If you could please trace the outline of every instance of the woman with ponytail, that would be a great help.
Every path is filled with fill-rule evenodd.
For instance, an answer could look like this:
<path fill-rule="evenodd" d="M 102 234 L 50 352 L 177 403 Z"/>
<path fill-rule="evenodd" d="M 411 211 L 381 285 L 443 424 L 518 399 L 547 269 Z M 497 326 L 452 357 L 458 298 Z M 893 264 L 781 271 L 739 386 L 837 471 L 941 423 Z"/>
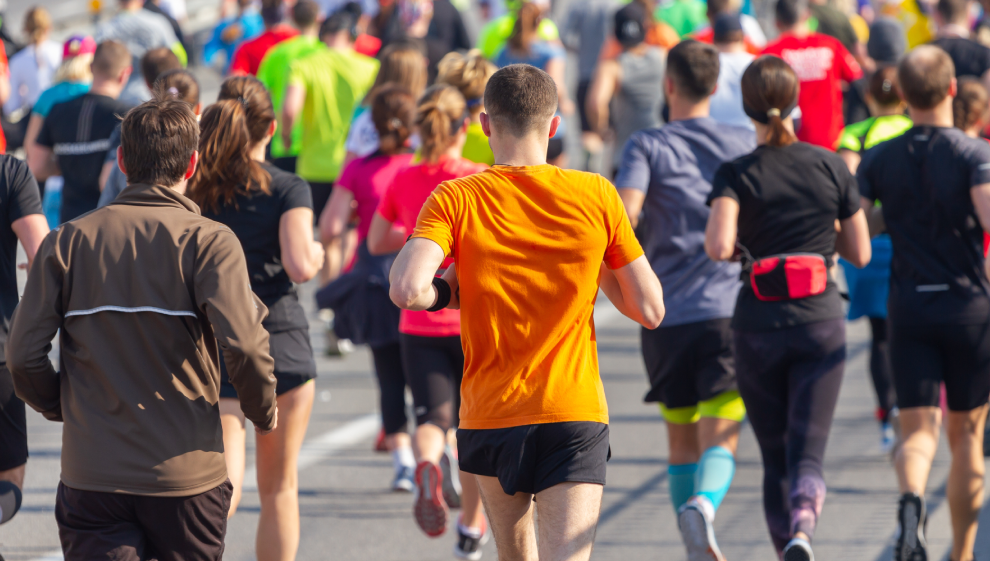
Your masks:
<path fill-rule="evenodd" d="M 463 157 L 474 162 L 494 165 L 494 156 L 480 122 L 480 114 L 484 111 L 483 96 L 489 79 L 499 68 L 484 58 L 480 50 L 475 49 L 466 53 L 454 52 L 449 53 L 439 62 L 437 83 L 457 87 L 465 99 L 470 116 L 470 121 L 463 153 Z"/>
<path fill-rule="evenodd" d="M 395 471 L 392 487 L 394 491 L 412 492 L 415 462 L 407 427 L 405 396 L 406 381 L 401 359 L 399 341 L 399 310 L 389 299 L 387 293 L 387 277 L 394 255 L 374 256 L 368 253 L 366 240 L 375 210 L 397 173 L 411 165 L 414 156 L 408 142 L 415 126 L 415 97 L 406 87 L 386 82 L 371 99 L 369 112 L 376 130 L 377 150 L 368 156 L 354 159 L 344 167 L 319 223 L 320 237 L 332 247 L 349 231 L 354 216 L 357 220 L 357 262 L 353 269 L 317 293 L 319 307 L 334 309 L 334 328 L 337 336 L 370 345 L 379 386 L 380 407 L 385 447 L 392 455 Z"/>
<path fill-rule="evenodd" d="M 758 147 L 751 153 L 721 166 L 714 176 L 705 243 L 706 252 L 716 262 L 742 257 L 743 279 L 732 322 L 737 383 L 761 450 L 764 466 L 764 509 L 772 543 L 785 561 L 812 561 L 811 543 L 825 497 L 823 458 L 844 370 L 846 344 L 843 302 L 829 271 L 836 252 L 859 269 L 870 261 L 871 249 L 866 219 L 860 205 L 857 184 L 840 155 L 796 139 L 791 114 L 798 101 L 798 79 L 790 65 L 776 56 L 761 56 L 748 67 L 741 80 L 744 110 L 756 127 Z"/>
<path fill-rule="evenodd" d="M 418 491 L 414 506 L 414 516 L 419 526 L 428 536 L 437 537 L 446 532 L 448 508 L 462 506 L 455 556 L 465 559 L 480 559 L 480 548 L 487 537 L 484 516 L 476 481 L 473 475 L 460 472 L 447 435 L 458 425 L 460 386 L 465 360 L 460 339 L 460 314 L 458 310 L 446 309 L 436 312 L 402 310 L 399 328 L 403 368 L 412 392 L 417 419 L 417 429 L 413 437 L 413 447 L 416 457 L 415 481 Z M 374 254 L 386 254 L 398 251 L 405 244 L 406 232 L 395 227 L 398 223 L 412 230 L 423 204 L 441 182 L 482 172 L 488 166 L 471 162 L 462 157 L 470 120 L 467 104 L 457 88 L 447 85 L 436 85 L 425 92 L 418 105 L 416 123 L 421 141 L 420 152 L 423 162 L 399 173 L 383 197 L 373 218 L 368 237 L 368 248 Z M 448 258 L 442 265 L 444 269 L 453 265 Z"/>
<path fill-rule="evenodd" d="M 187 193 L 207 217 L 227 225 L 237 236 L 243 247 L 254 292 L 270 311 L 263 324 L 269 331 L 279 409 L 278 427 L 267 435 L 256 434 L 256 460 L 261 507 L 256 542 L 256 556 L 259 561 L 294 560 L 299 542 L 299 523 L 297 462 L 313 403 L 316 369 L 309 337 L 309 324 L 292 283 L 304 283 L 317 274 L 323 263 L 323 247 L 312 239 L 312 198 L 308 183 L 265 162 L 265 150 L 277 126 L 269 94 L 261 83 L 253 77 L 233 77 L 223 82 L 217 103 L 207 108 L 201 118 L 200 159 Z M 245 420 L 225 366 L 221 360 L 220 410 L 228 475 L 234 487 L 228 517 L 233 516 L 242 495 L 245 469 Z"/>

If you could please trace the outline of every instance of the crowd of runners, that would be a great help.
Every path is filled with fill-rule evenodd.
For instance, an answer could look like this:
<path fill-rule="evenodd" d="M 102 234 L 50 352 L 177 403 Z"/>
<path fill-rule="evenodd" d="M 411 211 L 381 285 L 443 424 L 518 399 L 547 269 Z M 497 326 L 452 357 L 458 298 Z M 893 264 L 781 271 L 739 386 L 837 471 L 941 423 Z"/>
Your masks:
<path fill-rule="evenodd" d="M 116 14 L 60 45 L 52 41 L 52 15 L 40 6 L 26 12 L 22 36 L 3 27 L 0 74 L 3 127 L 0 175 L 0 525 L 20 509 L 28 451 L 25 403 L 64 428 L 55 517 L 65 559 L 219 559 L 245 486 L 247 421 L 254 427 L 260 512 L 255 554 L 262 561 L 294 559 L 300 543 L 298 461 L 314 400 L 317 369 L 299 283 L 318 283 L 315 305 L 329 317 L 328 351 L 340 353 L 345 340 L 370 347 L 379 388 L 382 431 L 376 446 L 391 455 L 395 477 L 381 486 L 411 494 L 411 516 L 432 539 L 455 527 L 454 556 L 475 561 L 491 536 L 504 560 L 581 561 L 591 557 L 609 457 L 609 412 L 599 371 L 593 313 L 600 289 L 621 313 L 640 324 L 647 402 L 657 402 L 668 432 L 668 491 L 689 561 L 725 561 L 712 524 L 733 480 L 738 437 L 747 419 L 762 454 L 764 514 L 773 546 L 783 561 L 812 561 L 815 530 L 827 495 L 823 459 L 846 364 L 846 320 L 869 317 L 880 453 L 890 454 L 899 491 L 895 561 L 926 561 L 926 486 L 943 424 L 953 458 L 947 488 L 955 561 L 971 561 L 984 488 L 984 433 L 990 390 L 990 45 L 990 4 L 963 0 L 745 0 L 580 0 L 557 9 L 548 0 L 223 1 L 222 20 L 200 47 L 187 32 L 183 0 L 121 0 Z M 206 99 L 189 64 L 209 64 L 225 76 L 217 99 Z M 18 242 L 28 258 L 24 294 L 17 290 Z M 58 336 L 58 365 L 48 358 Z"/>

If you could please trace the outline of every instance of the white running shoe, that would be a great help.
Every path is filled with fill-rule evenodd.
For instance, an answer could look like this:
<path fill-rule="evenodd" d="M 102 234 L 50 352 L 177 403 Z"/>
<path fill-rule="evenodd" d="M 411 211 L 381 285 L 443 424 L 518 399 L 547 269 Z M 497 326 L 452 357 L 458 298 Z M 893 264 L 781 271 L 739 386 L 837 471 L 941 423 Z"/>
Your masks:
<path fill-rule="evenodd" d="M 678 510 L 678 524 L 687 553 L 687 561 L 726 561 L 719 549 L 716 541 L 712 522 L 714 517 L 714 509 L 709 501 L 704 497 L 694 496 Z"/>

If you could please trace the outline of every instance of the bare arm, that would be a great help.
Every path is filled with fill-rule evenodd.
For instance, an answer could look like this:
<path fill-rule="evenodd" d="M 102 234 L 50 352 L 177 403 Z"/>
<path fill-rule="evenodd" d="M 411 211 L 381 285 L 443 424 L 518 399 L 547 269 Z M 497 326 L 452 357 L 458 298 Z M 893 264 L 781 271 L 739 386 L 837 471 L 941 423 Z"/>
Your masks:
<path fill-rule="evenodd" d="M 9 99 L 11 92 L 11 87 L 9 69 L 4 68 L 0 77 L 0 104 L 4 103 Z"/>
<path fill-rule="evenodd" d="M 34 143 L 34 147 L 28 155 L 27 161 L 29 168 L 39 183 L 44 182 L 48 177 L 59 175 L 59 169 L 55 157 L 51 148 Z"/>
<path fill-rule="evenodd" d="M 324 250 L 322 245 L 312 239 L 312 210 L 305 207 L 297 207 L 284 212 L 280 218 L 279 229 L 279 239 L 283 266 L 290 279 L 296 283 L 304 283 L 313 278 L 322 268 L 324 260 Z"/>
<path fill-rule="evenodd" d="M 29 117 L 28 127 L 27 128 L 23 145 L 29 160 L 36 145 L 36 140 L 44 120 L 39 114 L 31 113 Z"/>
<path fill-rule="evenodd" d="M 31 214 L 23 217 L 11 223 L 11 227 L 20 242 L 23 246 L 28 259 L 26 268 L 30 269 L 36 254 L 41 243 L 50 231 L 47 220 L 42 214 Z"/>
<path fill-rule="evenodd" d="M 391 223 L 377 212 L 373 216 L 367 239 L 369 252 L 373 255 L 385 255 L 393 253 L 400 250 L 406 242 L 406 234 L 405 230 L 397 228 Z"/>
<path fill-rule="evenodd" d="M 649 264 L 645 256 L 641 256 L 628 264 L 612 271 L 603 263 L 601 267 L 601 288 L 609 299 L 622 314 L 639 323 L 648 329 L 654 329 L 659 326 L 665 314 L 662 289 L 659 280 Z"/>
<path fill-rule="evenodd" d="M 837 234 L 836 243 L 836 251 L 845 259 L 858 268 L 863 268 L 870 262 L 872 249 L 870 242 L 869 229 L 865 212 L 861 208 L 851 217 L 840 221 L 840 228 Z"/>
<path fill-rule="evenodd" d="M 869 230 L 869 234 L 871 238 L 876 236 L 883 232 L 886 228 L 885 223 L 881 209 L 876 207 L 873 201 L 861 196 L 861 209 L 864 211 Z"/>
<path fill-rule="evenodd" d="M 617 190 L 625 208 L 629 219 L 633 228 L 637 227 L 639 217 L 642 211 L 642 207 L 646 196 L 644 192 L 636 189 L 619 187 Z"/>
<path fill-rule="evenodd" d="M 113 169 L 116 165 L 116 159 L 104 163 L 99 177 L 99 188 L 101 192 L 105 189 L 106 184 Z"/>
<path fill-rule="evenodd" d="M 569 99 L 565 75 L 565 58 L 553 58 L 547 62 L 546 71 L 553 79 L 557 86 L 559 110 L 561 114 L 567 116 L 573 113 L 574 109 L 574 103 Z"/>
<path fill-rule="evenodd" d="M 708 256 L 715 261 L 723 261 L 731 259 L 735 251 L 739 211 L 739 203 L 734 199 L 727 197 L 718 197 L 712 202 L 710 215 L 707 224 L 705 234 L 705 250 Z"/>
<path fill-rule="evenodd" d="M 585 110 L 589 121 L 595 132 L 602 134 L 608 129 L 609 117 L 609 103 L 615 92 L 619 74 L 619 65 L 614 61 L 608 60 L 600 62 L 588 91 Z"/>
<path fill-rule="evenodd" d="M 445 256 L 440 246 L 431 240 L 424 238 L 412 238 L 405 244 L 393 263 L 390 273 L 390 296 L 393 302 L 402 309 L 419 311 L 428 309 L 437 302 L 438 294 L 432 283 L 437 270 L 443 263 Z"/>
<path fill-rule="evenodd" d="M 283 104 L 283 111 L 281 121 L 281 133 L 284 146 L 290 147 L 292 143 L 292 131 L 297 118 L 305 102 L 306 95 L 304 86 L 290 83 L 286 89 Z"/>
<path fill-rule="evenodd" d="M 354 197 L 351 191 L 341 188 L 335 188 L 319 219 L 319 229 L 321 241 L 325 244 L 329 244 L 333 240 L 342 236 L 346 231 L 354 210 Z"/>
<path fill-rule="evenodd" d="M 859 165 L 862 159 L 860 154 L 851 150 L 845 149 L 840 149 L 838 153 L 845 163 L 851 174 L 855 176 Z"/>

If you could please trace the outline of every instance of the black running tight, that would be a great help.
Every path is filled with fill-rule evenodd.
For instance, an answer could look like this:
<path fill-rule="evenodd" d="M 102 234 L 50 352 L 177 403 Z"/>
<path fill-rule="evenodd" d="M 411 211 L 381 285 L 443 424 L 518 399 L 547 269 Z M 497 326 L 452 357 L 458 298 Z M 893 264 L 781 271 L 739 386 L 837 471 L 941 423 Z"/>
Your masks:
<path fill-rule="evenodd" d="M 460 401 L 460 388 L 465 360 L 460 336 L 432 337 L 400 334 L 404 369 L 414 402 L 417 425 L 431 423 L 445 431 L 458 426 Z"/>
<path fill-rule="evenodd" d="M 844 319 L 835 319 L 767 332 L 734 332 L 737 384 L 760 447 L 764 466 L 764 506 L 766 519 L 774 546 L 780 552 L 795 533 L 802 532 L 812 538 L 827 493 L 823 473 L 824 454 L 843 375 L 846 352 Z"/>
<path fill-rule="evenodd" d="M 388 435 L 408 431 L 405 398 L 405 376 L 402 363 L 399 342 L 389 344 L 372 348 L 373 357 L 376 375 L 380 386 L 380 407 L 384 431 Z"/>
<path fill-rule="evenodd" d="M 892 378 L 887 335 L 887 320 L 883 318 L 874 318 L 869 318 L 872 334 L 872 339 L 870 361 L 870 371 L 875 391 L 877 395 L 880 421 L 886 422 L 892 409 L 896 404 L 896 395 Z"/>

